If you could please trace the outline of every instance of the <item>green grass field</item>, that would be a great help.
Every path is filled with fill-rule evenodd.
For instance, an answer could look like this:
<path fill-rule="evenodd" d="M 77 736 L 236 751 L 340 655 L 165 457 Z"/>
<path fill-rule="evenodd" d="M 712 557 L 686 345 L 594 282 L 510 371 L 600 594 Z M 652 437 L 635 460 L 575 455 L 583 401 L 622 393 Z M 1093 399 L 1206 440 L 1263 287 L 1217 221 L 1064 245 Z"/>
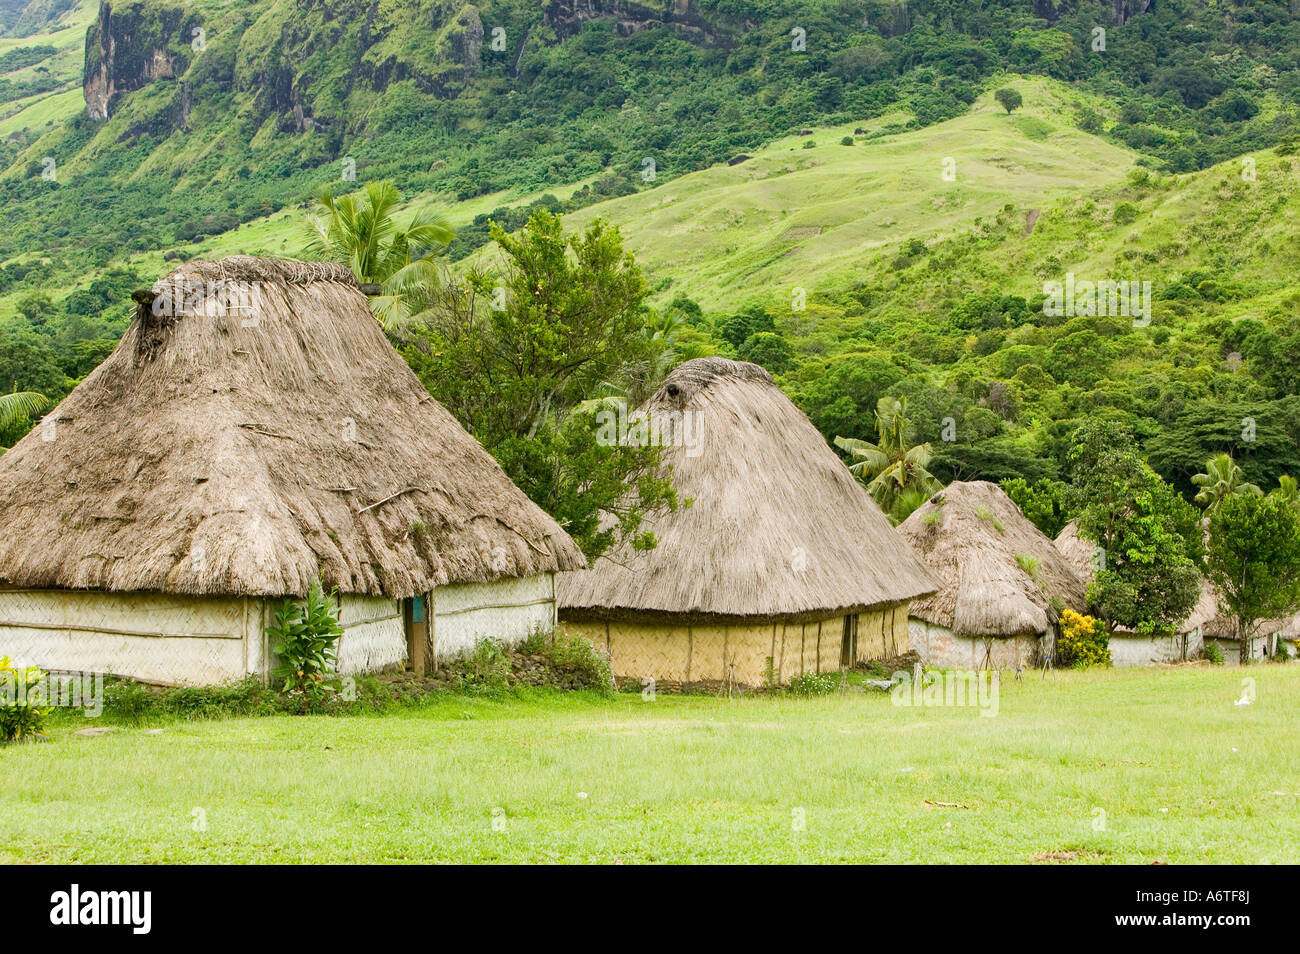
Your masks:
<path fill-rule="evenodd" d="M 11 862 L 832 862 L 1029 863 L 1049 852 L 1069 861 L 1104 863 L 1255 863 L 1300 861 L 1300 664 L 1240 670 L 1196 667 L 1075 673 L 1001 681 L 997 716 L 983 718 L 976 709 L 895 707 L 886 695 L 853 693 L 822 698 L 669 696 L 528 694 L 500 700 L 453 696 L 386 716 L 272 718 L 138 726 L 91 738 L 72 735 L 90 720 L 61 715 L 48 742 L 0 749 L 7 781 L 0 793 L 0 860 Z M 1255 680 L 1255 704 L 1238 707 L 1245 677 Z"/>

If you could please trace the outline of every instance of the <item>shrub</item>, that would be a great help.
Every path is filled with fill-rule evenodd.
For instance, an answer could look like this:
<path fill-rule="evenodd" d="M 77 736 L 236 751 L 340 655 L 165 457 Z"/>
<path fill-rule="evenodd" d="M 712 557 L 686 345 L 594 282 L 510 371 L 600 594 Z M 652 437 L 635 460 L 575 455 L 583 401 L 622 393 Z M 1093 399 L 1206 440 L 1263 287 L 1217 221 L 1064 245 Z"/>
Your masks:
<path fill-rule="evenodd" d="M 489 638 L 478 641 L 472 650 L 448 664 L 449 672 L 460 690 L 470 694 L 489 695 L 504 692 L 508 687 L 508 680 L 511 670 L 509 655 L 503 643 L 499 640 Z"/>
<path fill-rule="evenodd" d="M 848 146 L 854 145 L 854 139 L 851 135 L 849 136 L 844 136 L 841 140 L 841 145 Z"/>
<path fill-rule="evenodd" d="M 1008 114 L 1022 105 L 1023 101 L 1021 94 L 1015 90 L 1010 88 L 1003 88 L 995 91 L 995 99 L 1005 109 Z"/>
<path fill-rule="evenodd" d="M 1216 643 L 1206 641 L 1204 645 L 1203 650 L 1205 657 L 1211 664 L 1220 666 L 1224 664 L 1224 657 L 1222 651 Z"/>
<path fill-rule="evenodd" d="M 1066 609 L 1060 619 L 1060 634 L 1057 647 L 1063 664 L 1080 669 L 1095 665 L 1110 665 L 1111 658 L 1104 626 L 1098 619 Z"/>
<path fill-rule="evenodd" d="M 275 622 L 266 629 L 281 663 L 272 670 L 272 675 L 283 680 L 283 690 L 287 693 L 303 693 L 317 698 L 337 691 L 339 687 L 332 678 L 335 671 L 337 641 L 343 634 L 332 599 L 324 594 L 319 581 L 313 581 L 305 601 L 285 600 L 275 611 Z"/>
<path fill-rule="evenodd" d="M 153 687 L 132 680 L 106 679 L 104 691 L 104 711 L 116 719 L 130 723 L 157 717 L 177 717 L 187 719 L 210 719 L 272 714 L 279 711 L 301 711 L 301 706 L 280 704 L 290 702 L 288 697 L 277 698 L 276 693 L 263 685 L 257 676 L 249 676 L 242 680 L 213 686 Z"/>
<path fill-rule="evenodd" d="M 830 694 L 840 687 L 841 679 L 840 673 L 805 673 L 805 674 L 792 678 L 789 685 L 789 690 L 792 694 L 802 696 L 812 696 Z"/>
<path fill-rule="evenodd" d="M 1130 224 L 1138 218 L 1139 210 L 1137 206 L 1132 203 L 1125 202 L 1121 202 L 1116 205 L 1113 215 L 1114 222 L 1118 225 L 1123 225 Z"/>
<path fill-rule="evenodd" d="M 8 656 L 0 657 L 0 742 L 19 741 L 42 734 L 45 713 L 39 707 L 39 685 L 44 675 L 40 670 L 34 667 L 19 669 L 12 666 Z"/>
<path fill-rule="evenodd" d="M 565 688 L 595 690 L 604 694 L 612 693 L 614 682 L 609 660 L 588 641 L 578 636 L 553 636 L 540 652 Z"/>

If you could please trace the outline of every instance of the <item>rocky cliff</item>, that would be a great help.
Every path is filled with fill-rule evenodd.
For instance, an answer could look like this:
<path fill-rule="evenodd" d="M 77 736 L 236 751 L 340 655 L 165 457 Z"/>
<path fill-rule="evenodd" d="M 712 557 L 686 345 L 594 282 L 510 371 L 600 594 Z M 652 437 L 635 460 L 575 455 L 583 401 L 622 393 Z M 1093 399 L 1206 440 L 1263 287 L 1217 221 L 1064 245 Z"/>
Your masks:
<path fill-rule="evenodd" d="M 94 119 L 107 119 L 120 96 L 160 79 L 173 79 L 183 74 L 188 67 L 193 44 L 204 42 L 193 30 L 201 28 L 202 17 L 184 7 L 161 5 L 139 1 L 115 6 L 108 2 L 102 2 L 97 20 L 87 31 L 83 77 L 83 90 L 88 115 Z"/>

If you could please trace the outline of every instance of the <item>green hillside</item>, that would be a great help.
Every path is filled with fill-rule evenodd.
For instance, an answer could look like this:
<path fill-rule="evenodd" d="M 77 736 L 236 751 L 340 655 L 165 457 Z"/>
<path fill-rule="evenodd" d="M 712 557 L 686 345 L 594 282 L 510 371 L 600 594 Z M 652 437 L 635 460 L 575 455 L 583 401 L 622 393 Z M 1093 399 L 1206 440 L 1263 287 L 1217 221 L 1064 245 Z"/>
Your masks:
<path fill-rule="evenodd" d="M 0 380 L 59 397 L 109 352 L 129 319 L 128 294 L 185 258 L 301 252 L 305 211 L 314 191 L 391 177 L 416 207 L 440 209 L 461 232 L 448 257 L 453 271 L 495 262 L 486 227 L 493 216 L 517 227 L 534 201 L 564 211 L 570 230 L 600 218 L 616 224 L 649 277 L 651 320 L 679 357 L 718 352 L 765 363 L 827 435 L 870 436 L 878 397 L 908 395 L 917 439 L 935 443 L 940 476 L 1047 479 L 1060 475 L 1067 433 L 1084 418 L 1110 414 L 1132 422 L 1152 463 L 1183 490 L 1211 451 L 1230 450 L 1263 486 L 1300 467 L 1295 226 L 1300 95 L 1300 17 L 1275 0 L 1223 5 L 1187 0 L 1130 8 L 1095 2 L 865 2 L 732 0 L 454 3 L 414 0 L 372 7 L 133 0 L 113 8 L 23 6 L 30 33 L 0 37 L 0 57 L 11 56 L 0 146 Z M 1041 305 L 1049 281 L 1149 282 L 1153 300 L 1149 325 L 1122 315 L 1048 316 Z M 1019 91 L 1024 105 L 1009 114 L 993 98 L 1003 86 Z M 1089 45 L 1099 22 L 1109 31 L 1104 52 Z"/>
<path fill-rule="evenodd" d="M 0 33 L 0 138 L 6 138 L 16 145 L 33 140 L 60 124 L 72 119 L 84 109 L 81 84 L 86 30 L 94 20 L 98 4 L 95 0 L 70 0 L 66 3 L 46 4 L 40 11 L 32 10 L 25 21 L 17 17 L 15 24 Z"/>
<path fill-rule="evenodd" d="M 818 128 L 810 135 L 785 137 L 754 153 L 749 161 L 686 175 L 655 189 L 605 202 L 573 214 L 570 225 L 581 225 L 598 216 L 618 224 L 638 258 L 653 275 L 669 278 L 672 293 L 685 293 L 707 308 L 725 309 L 752 295 L 789 303 L 791 287 L 832 288 L 860 281 L 863 264 L 873 255 L 915 238 L 929 241 L 966 232 L 1010 204 L 1027 211 L 1124 181 L 1138 155 L 1077 129 L 1071 121 L 1076 109 L 1092 102 L 1058 82 L 1018 77 L 1006 79 L 1024 91 L 1027 107 L 1010 116 L 984 93 L 966 115 L 918 130 L 896 131 L 909 116 L 887 116 L 867 124 Z M 954 182 L 943 179 L 948 159 Z"/>

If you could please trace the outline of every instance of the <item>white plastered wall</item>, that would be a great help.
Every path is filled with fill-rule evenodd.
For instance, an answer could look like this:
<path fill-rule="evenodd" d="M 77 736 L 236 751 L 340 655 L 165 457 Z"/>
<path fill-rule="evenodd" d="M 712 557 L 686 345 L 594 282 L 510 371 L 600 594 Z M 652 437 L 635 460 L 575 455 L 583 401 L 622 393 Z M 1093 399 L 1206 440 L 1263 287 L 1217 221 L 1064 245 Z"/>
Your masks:
<path fill-rule="evenodd" d="M 209 684 L 234 680 L 261 670 L 263 641 L 247 639 L 249 633 L 260 633 L 262 622 L 261 599 L 198 597 L 145 593 L 109 593 L 94 591 L 0 589 L 0 656 L 9 655 L 16 665 L 117 675 L 160 684 Z"/>

